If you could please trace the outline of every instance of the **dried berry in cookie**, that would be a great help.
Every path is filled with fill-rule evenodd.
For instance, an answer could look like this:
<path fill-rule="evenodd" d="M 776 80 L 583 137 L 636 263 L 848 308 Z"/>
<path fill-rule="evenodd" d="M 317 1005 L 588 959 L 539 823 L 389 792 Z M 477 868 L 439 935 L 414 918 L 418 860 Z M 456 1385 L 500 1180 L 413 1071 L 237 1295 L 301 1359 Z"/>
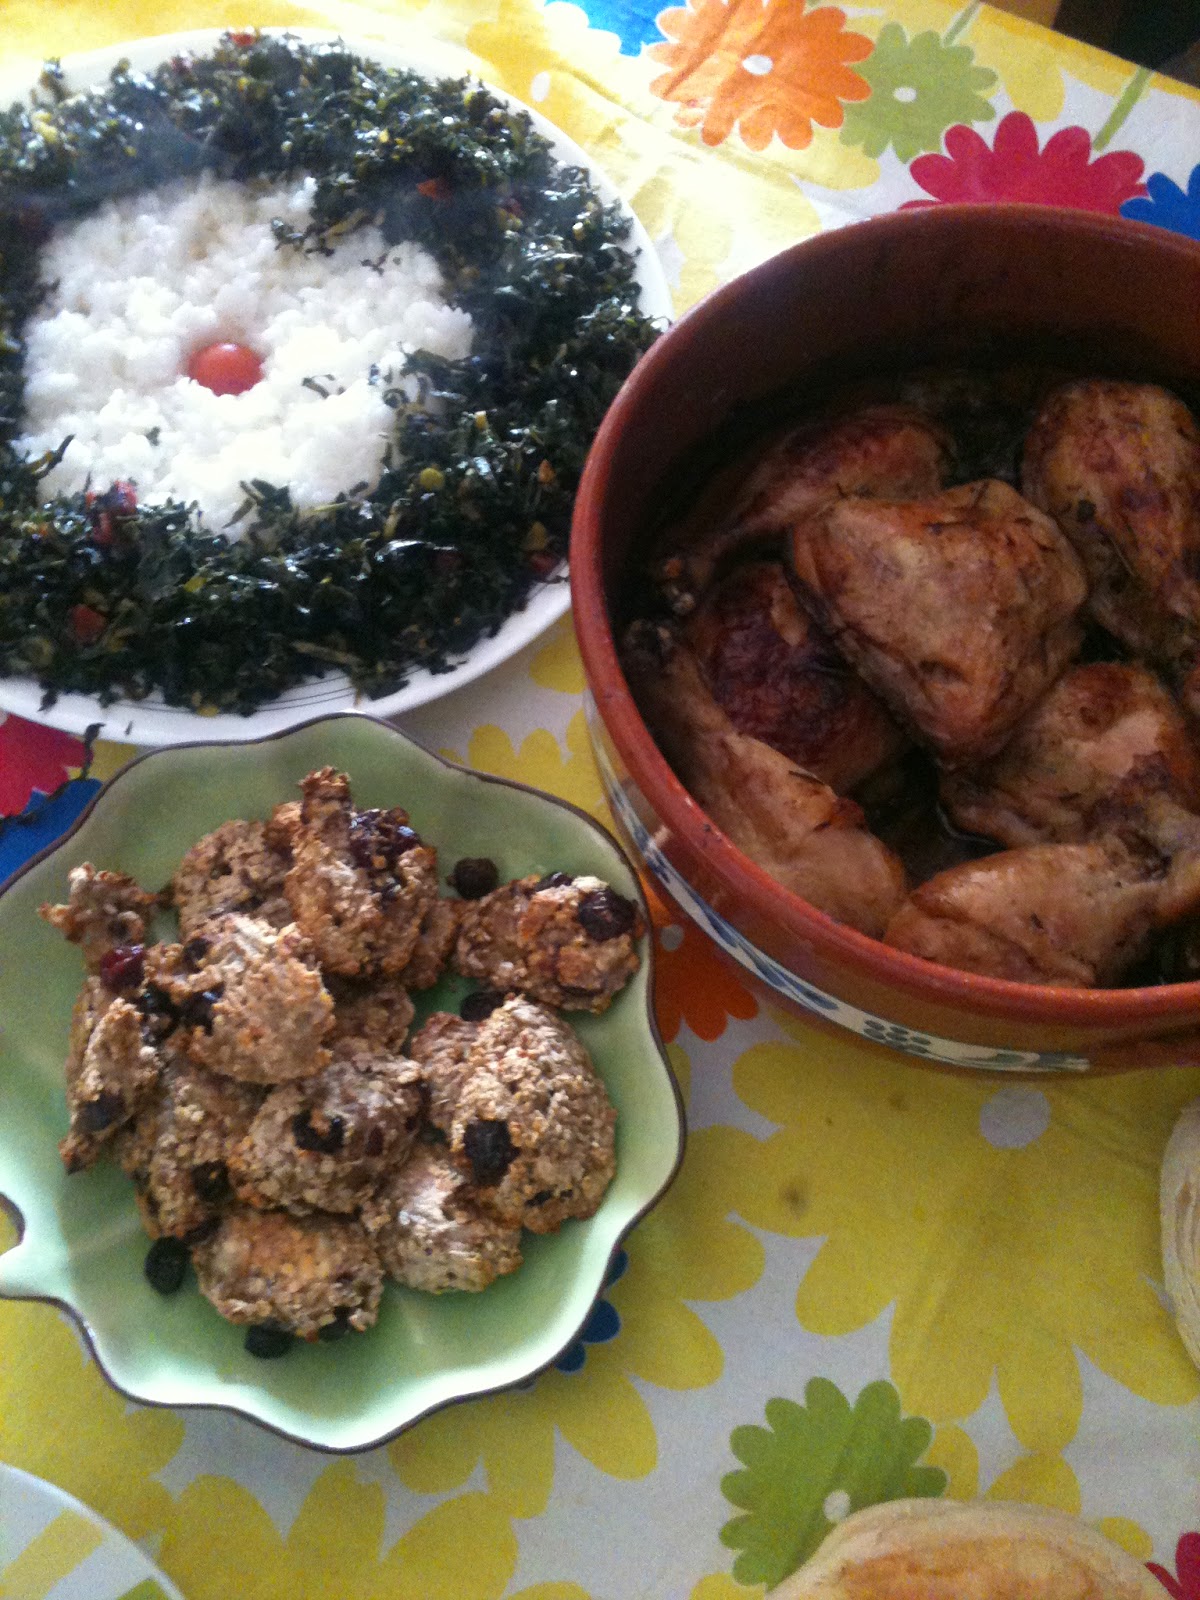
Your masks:
<path fill-rule="evenodd" d="M 147 921 L 158 904 L 157 897 L 141 889 L 133 879 L 121 873 L 97 871 L 91 863 L 84 863 L 70 871 L 68 878 L 68 898 L 65 904 L 42 904 L 38 913 L 70 942 L 79 945 L 89 972 L 99 972 L 104 957 L 118 947 L 141 946 L 145 943 Z"/>
<path fill-rule="evenodd" d="M 427 913 L 437 898 L 436 852 L 421 844 L 402 811 L 354 811 L 346 775 L 325 767 L 303 779 L 300 822 L 293 839 L 293 864 L 283 884 L 297 924 L 310 938 L 322 969 L 347 977 L 400 974 L 413 955 Z"/>
<path fill-rule="evenodd" d="M 471 900 L 479 899 L 495 890 L 499 884 L 499 874 L 495 861 L 485 857 L 478 858 L 464 857 L 457 861 L 447 881 L 460 897 Z"/>
<path fill-rule="evenodd" d="M 603 1011 L 640 964 L 636 945 L 645 928 L 638 906 L 598 878 L 554 873 L 541 878 L 526 876 L 464 906 L 453 962 L 460 973 L 502 990 L 518 990 L 555 1008 Z"/>
<path fill-rule="evenodd" d="M 190 1261 L 190 1252 L 182 1241 L 168 1237 L 160 1237 L 151 1244 L 144 1261 L 144 1275 L 153 1288 L 162 1295 L 173 1295 L 182 1287 Z"/>
<path fill-rule="evenodd" d="M 429 1117 L 446 1135 L 451 1156 L 476 1190 L 480 1204 L 501 1221 L 539 1233 L 554 1231 L 566 1218 L 592 1216 L 615 1172 L 614 1137 L 616 1113 L 583 1045 L 564 1020 L 540 1004 L 515 996 L 476 1026 L 463 1063 L 444 1069 L 440 1094 L 430 1086 Z"/>
<path fill-rule="evenodd" d="M 234 914 L 206 924 L 202 933 L 183 945 L 159 945 L 146 952 L 146 982 L 169 998 L 178 1019 L 174 1040 L 195 1064 L 247 1083 L 274 1084 L 308 1076 L 326 1066 L 331 1055 L 324 1042 L 332 1028 L 333 1003 L 317 970 L 311 946 L 296 926 L 275 929 L 254 919 Z"/>
<path fill-rule="evenodd" d="M 403 1162 L 414 1142 L 421 1120 L 423 1100 L 419 1068 L 412 1062 L 384 1057 L 337 1059 L 316 1077 L 277 1088 L 268 1095 L 245 1136 L 230 1156 L 231 1173 L 240 1201 L 262 1208 L 282 1208 L 298 1214 L 314 1211 L 348 1213 L 356 1210 L 391 1168 Z"/>
<path fill-rule="evenodd" d="M 178 914 L 181 936 L 185 939 L 212 918 L 237 911 L 279 927 L 291 921 L 291 909 L 283 893 L 283 880 L 290 865 L 290 855 L 275 848 L 267 841 L 265 824 L 254 821 L 229 821 L 203 837 L 186 852 L 172 880 L 171 897 Z"/>
<path fill-rule="evenodd" d="M 358 1220 L 320 1215 L 297 1217 L 274 1211 L 236 1210 L 227 1214 L 211 1236 L 193 1247 L 192 1257 L 201 1290 L 223 1317 L 236 1324 L 259 1326 L 267 1324 L 306 1339 L 319 1338 L 322 1328 L 339 1321 L 361 1331 L 375 1322 L 382 1286 L 382 1269 L 374 1246 Z"/>

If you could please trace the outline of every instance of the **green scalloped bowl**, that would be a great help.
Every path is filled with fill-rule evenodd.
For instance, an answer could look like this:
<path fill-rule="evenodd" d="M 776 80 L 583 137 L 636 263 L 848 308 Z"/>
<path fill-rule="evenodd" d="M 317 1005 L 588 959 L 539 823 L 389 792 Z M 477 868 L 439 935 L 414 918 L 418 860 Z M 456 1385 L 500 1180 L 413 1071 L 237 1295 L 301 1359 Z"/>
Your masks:
<path fill-rule="evenodd" d="M 222 1320 L 191 1283 L 170 1299 L 155 1294 L 142 1274 L 146 1243 L 128 1180 L 110 1163 L 67 1177 L 55 1148 L 67 1127 L 62 1073 L 71 1007 L 83 975 L 79 955 L 36 915 L 41 902 L 65 899 L 68 869 L 83 861 L 128 872 L 149 886 L 166 882 L 187 845 L 226 819 L 265 815 L 310 769 L 327 764 L 347 770 L 360 806 L 404 805 L 447 864 L 462 856 L 492 856 L 504 877 L 554 870 L 596 874 L 644 905 L 636 874 L 616 843 L 584 813 L 551 796 L 446 763 L 383 722 L 352 714 L 318 720 L 257 743 L 183 745 L 138 757 L 109 782 L 68 835 L 16 875 L 0 896 L 0 1195 L 16 1213 L 20 1241 L 0 1259 L 0 1296 L 57 1303 L 78 1321 L 106 1378 L 125 1395 L 144 1404 L 233 1410 L 295 1441 L 333 1452 L 357 1450 L 381 1443 L 442 1406 L 525 1382 L 552 1363 L 580 1334 L 625 1235 L 662 1195 L 679 1167 L 683 1143 L 682 1105 L 653 1019 L 651 957 L 603 1016 L 571 1015 L 617 1107 L 617 1174 L 596 1215 L 545 1237 L 529 1237 L 522 1268 L 478 1294 L 427 1295 L 388 1284 L 376 1328 L 336 1343 L 297 1346 L 284 1360 L 264 1362 L 245 1353 L 242 1332 Z M 464 986 L 449 978 L 423 998 L 426 1010 L 454 1007 Z"/>

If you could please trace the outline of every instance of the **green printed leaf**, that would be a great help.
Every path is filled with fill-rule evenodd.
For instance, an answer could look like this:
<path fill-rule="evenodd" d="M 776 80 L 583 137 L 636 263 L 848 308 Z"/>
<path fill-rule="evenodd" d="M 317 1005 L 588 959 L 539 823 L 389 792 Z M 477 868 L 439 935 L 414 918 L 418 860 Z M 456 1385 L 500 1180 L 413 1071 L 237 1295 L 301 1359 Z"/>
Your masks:
<path fill-rule="evenodd" d="M 863 1387 L 853 1407 L 830 1379 L 814 1378 L 806 1385 L 804 1406 L 787 1399 L 774 1398 L 765 1404 L 766 1428 L 750 1425 L 734 1428 L 730 1446 L 745 1468 L 725 1475 L 720 1486 L 727 1500 L 747 1513 L 726 1523 L 719 1534 L 724 1545 L 739 1551 L 732 1573 L 740 1583 L 776 1585 L 814 1553 L 839 1514 L 901 1497 L 937 1497 L 944 1492 L 948 1479 L 940 1468 L 916 1465 L 932 1439 L 932 1427 L 924 1418 L 901 1418 L 898 1392 L 883 1379 Z M 844 1498 L 840 1506 L 828 1502 L 838 1491 Z"/>

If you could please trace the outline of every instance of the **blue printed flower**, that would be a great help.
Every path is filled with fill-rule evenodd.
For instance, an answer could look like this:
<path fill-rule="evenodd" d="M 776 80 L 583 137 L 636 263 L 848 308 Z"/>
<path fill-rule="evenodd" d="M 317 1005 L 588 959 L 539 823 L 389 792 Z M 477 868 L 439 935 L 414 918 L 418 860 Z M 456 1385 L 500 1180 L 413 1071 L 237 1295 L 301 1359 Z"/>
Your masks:
<path fill-rule="evenodd" d="M 663 0 L 583 0 L 583 7 L 593 28 L 616 34 L 620 41 L 620 50 L 623 55 L 637 56 L 643 44 L 662 41 L 663 35 L 656 21 Z"/>
<path fill-rule="evenodd" d="M 77 818 L 101 787 L 100 783 L 92 778 L 69 781 L 51 797 L 35 792 L 22 813 L 0 821 L 0 884 L 40 851 L 60 837 Z"/>
<path fill-rule="evenodd" d="M 1128 219 L 1147 222 L 1194 239 L 1200 239 L 1200 163 L 1192 169 L 1186 193 L 1164 173 L 1154 173 L 1146 179 L 1146 195 L 1128 200 L 1121 208 L 1121 215 Z"/>
<path fill-rule="evenodd" d="M 555 1363 L 557 1369 L 566 1373 L 578 1372 L 585 1363 L 587 1345 L 608 1342 L 616 1336 L 621 1326 L 620 1317 L 613 1305 L 602 1295 L 594 1307 L 578 1338 L 565 1350 Z M 618 1252 L 605 1281 L 605 1290 L 617 1281 L 627 1269 L 629 1258 L 623 1249 Z"/>

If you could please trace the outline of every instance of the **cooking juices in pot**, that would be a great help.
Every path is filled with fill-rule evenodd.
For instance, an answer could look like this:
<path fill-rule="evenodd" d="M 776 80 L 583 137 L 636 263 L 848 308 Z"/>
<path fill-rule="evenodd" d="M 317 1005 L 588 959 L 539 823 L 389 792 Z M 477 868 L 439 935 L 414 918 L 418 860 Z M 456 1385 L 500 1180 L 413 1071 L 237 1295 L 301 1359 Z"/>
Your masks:
<path fill-rule="evenodd" d="M 686 462 L 654 528 L 648 560 L 631 576 L 621 637 L 624 667 L 647 724 L 682 782 L 734 843 L 784 885 L 834 917 L 909 953 L 972 972 L 1031 983 L 1100 988 L 1200 978 L 1200 754 L 1192 741 L 1200 691 L 1200 435 L 1183 399 L 1150 383 L 1078 376 L 1074 365 L 997 361 L 965 368 L 913 368 L 832 389 L 819 406 L 785 397 L 734 420 L 695 470 Z"/>

